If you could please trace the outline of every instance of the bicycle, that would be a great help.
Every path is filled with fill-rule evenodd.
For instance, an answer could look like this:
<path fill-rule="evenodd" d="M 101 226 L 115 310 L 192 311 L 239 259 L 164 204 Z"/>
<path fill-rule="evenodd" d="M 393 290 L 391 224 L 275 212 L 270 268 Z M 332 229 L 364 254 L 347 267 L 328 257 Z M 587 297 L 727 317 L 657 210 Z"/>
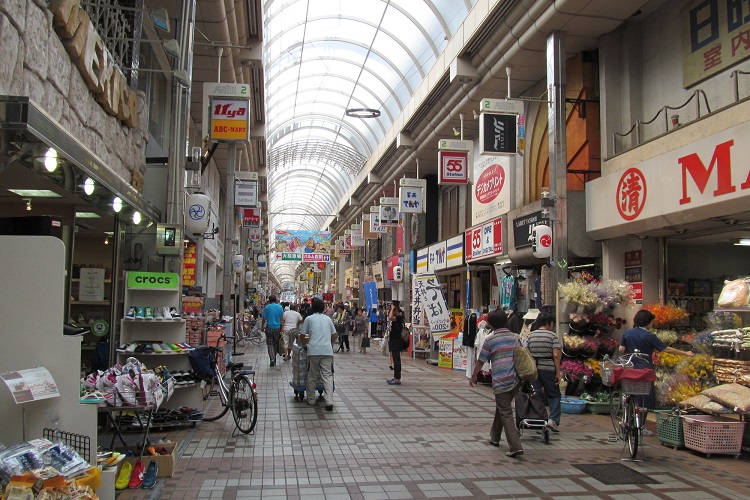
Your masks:
<path fill-rule="evenodd" d="M 216 421 L 222 417 L 231 409 L 237 429 L 244 434 L 248 434 L 253 431 L 257 422 L 258 410 L 258 395 L 255 384 L 251 377 L 256 373 L 252 370 L 243 370 L 244 363 L 229 363 L 225 370 L 230 372 L 230 382 L 228 386 L 224 379 L 226 374 L 222 372 L 220 360 L 222 349 L 218 347 L 208 346 L 213 356 L 212 361 L 215 375 L 209 379 L 204 379 L 200 384 L 202 395 L 200 409 L 203 413 L 205 421 Z M 227 338 L 223 334 L 218 340 Z"/>
<path fill-rule="evenodd" d="M 641 437 L 644 427 L 645 416 L 638 404 L 636 396 L 649 394 L 654 381 L 633 380 L 625 378 L 620 379 L 620 389 L 614 386 L 613 381 L 614 372 L 617 368 L 624 370 L 633 369 L 633 358 L 649 359 L 647 355 L 636 350 L 634 352 L 613 360 L 606 358 L 602 361 L 603 383 L 613 387 L 609 401 L 610 415 L 614 430 L 618 440 L 626 440 L 631 459 L 635 460 L 637 456 Z"/>
<path fill-rule="evenodd" d="M 250 342 L 255 346 L 259 346 L 265 344 L 265 337 L 259 321 L 255 320 L 250 320 L 246 321 L 243 321 L 243 327 L 237 339 L 236 344 L 244 348 L 246 340 Z"/>

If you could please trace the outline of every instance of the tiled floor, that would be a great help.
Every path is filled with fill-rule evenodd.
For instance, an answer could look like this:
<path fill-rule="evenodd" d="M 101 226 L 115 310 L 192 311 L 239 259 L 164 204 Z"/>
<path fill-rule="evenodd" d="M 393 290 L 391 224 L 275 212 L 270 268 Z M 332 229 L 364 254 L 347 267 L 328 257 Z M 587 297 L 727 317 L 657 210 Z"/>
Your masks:
<path fill-rule="evenodd" d="M 607 486 L 575 468 L 573 464 L 620 463 L 622 443 L 609 442 L 610 416 L 596 415 L 563 415 L 560 432 L 547 445 L 531 430 L 522 437 L 525 453 L 518 459 L 505 458 L 506 444 L 502 441 L 499 449 L 487 444 L 494 400 L 489 386 L 470 387 L 463 373 L 430 366 L 423 360 L 405 360 L 402 386 L 388 386 L 385 381 L 391 374 L 387 359 L 374 347 L 365 356 L 354 352 L 335 355 L 335 410 L 330 413 L 295 400 L 290 385 L 291 364 L 283 362 L 270 369 L 264 347 L 245 347 L 242 360 L 256 367 L 256 380 L 261 396 L 258 425 L 254 435 L 231 437 L 233 425 L 231 415 L 216 423 L 202 422 L 192 429 L 154 434 L 180 443 L 174 478 L 159 480 L 154 490 L 128 490 L 120 493 L 118 499 L 233 499 L 237 498 L 326 500 L 349 499 L 493 498 L 589 498 L 634 499 L 663 498 L 750 498 L 750 463 L 746 452 L 740 460 L 727 456 L 706 456 L 661 445 L 655 436 L 645 438 L 645 462 L 621 462 L 659 482 L 655 484 Z"/>

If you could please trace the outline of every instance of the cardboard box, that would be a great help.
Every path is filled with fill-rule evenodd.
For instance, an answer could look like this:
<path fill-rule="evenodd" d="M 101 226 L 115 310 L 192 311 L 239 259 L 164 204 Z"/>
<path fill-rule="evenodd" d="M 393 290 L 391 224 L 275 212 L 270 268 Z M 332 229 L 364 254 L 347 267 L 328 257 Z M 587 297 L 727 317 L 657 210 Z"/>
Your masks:
<path fill-rule="evenodd" d="M 174 472 L 176 457 L 176 443 L 165 443 L 153 445 L 156 448 L 163 447 L 171 454 L 167 455 L 150 456 L 147 450 L 143 458 L 144 472 L 151 460 L 155 460 L 158 467 L 157 478 L 172 477 Z M 120 463 L 129 462 L 134 466 L 139 457 L 127 457 Z M 134 448 L 132 447 L 128 449 L 136 454 L 140 452 L 140 448 Z"/>

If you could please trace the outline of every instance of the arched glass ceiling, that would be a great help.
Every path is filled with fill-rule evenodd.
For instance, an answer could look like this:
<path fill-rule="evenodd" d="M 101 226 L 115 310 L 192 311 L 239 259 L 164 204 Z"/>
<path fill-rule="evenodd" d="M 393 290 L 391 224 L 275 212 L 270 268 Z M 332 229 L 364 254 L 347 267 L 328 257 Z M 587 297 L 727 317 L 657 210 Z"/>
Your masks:
<path fill-rule="evenodd" d="M 264 5 L 264 55 L 268 165 L 269 230 L 272 235 L 279 229 L 319 230 L 329 216 L 334 213 L 356 176 L 390 128 L 477 0 L 265 0 Z M 276 262 L 271 258 L 271 270 L 282 284 L 294 276 L 295 264 Z M 381 113 L 377 119 L 347 118 L 345 111 L 350 108 L 373 108 Z"/>

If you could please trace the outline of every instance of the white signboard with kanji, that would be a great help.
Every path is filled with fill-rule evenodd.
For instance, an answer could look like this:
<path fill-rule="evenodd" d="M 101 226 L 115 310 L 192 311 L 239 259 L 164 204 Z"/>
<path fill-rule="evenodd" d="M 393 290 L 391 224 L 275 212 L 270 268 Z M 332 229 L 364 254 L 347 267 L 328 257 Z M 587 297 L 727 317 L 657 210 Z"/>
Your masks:
<path fill-rule="evenodd" d="M 450 332 L 450 319 L 449 312 L 445 298 L 443 294 L 440 281 L 436 274 L 433 273 L 429 274 L 415 274 L 413 281 L 413 292 L 412 317 L 421 317 L 423 311 L 426 315 L 434 339 L 438 339 L 444 335 Z"/>
<path fill-rule="evenodd" d="M 511 161 L 510 157 L 480 155 L 474 163 L 473 173 L 472 200 L 472 224 L 479 224 L 509 212 L 511 208 L 511 189 L 512 183 L 510 177 L 511 167 Z"/>

